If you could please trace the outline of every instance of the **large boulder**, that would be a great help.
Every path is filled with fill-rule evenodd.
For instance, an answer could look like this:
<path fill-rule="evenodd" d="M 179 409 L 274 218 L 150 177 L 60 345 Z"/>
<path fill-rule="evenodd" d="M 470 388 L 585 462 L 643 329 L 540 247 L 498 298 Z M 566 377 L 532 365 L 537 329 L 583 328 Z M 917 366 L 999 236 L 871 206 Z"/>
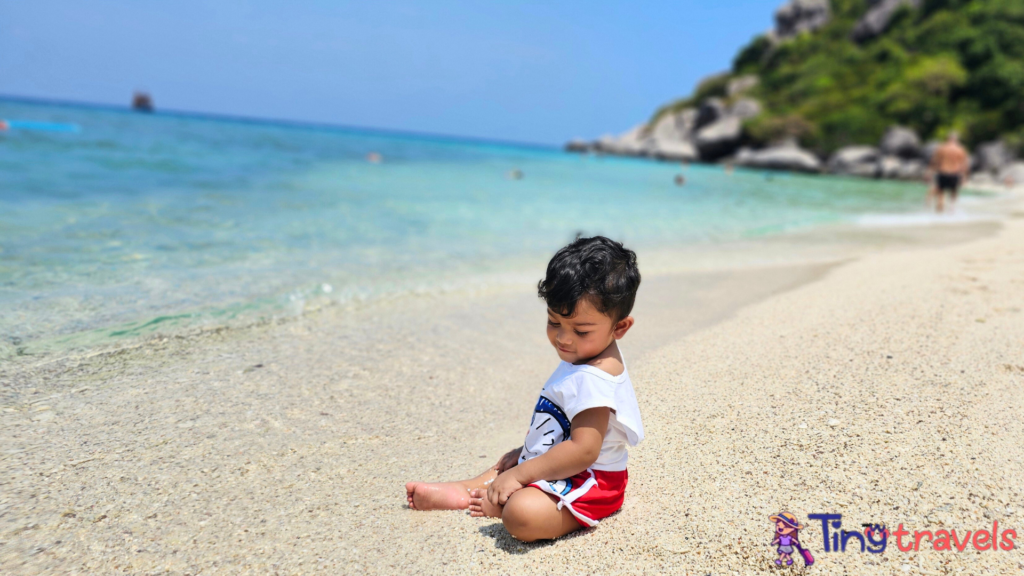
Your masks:
<path fill-rule="evenodd" d="M 713 161 L 734 153 L 740 146 L 743 136 L 743 131 L 741 119 L 735 116 L 724 116 L 718 120 L 698 130 L 694 141 L 701 159 L 707 161 Z"/>
<path fill-rule="evenodd" d="M 698 153 L 692 142 L 686 141 L 665 141 L 655 140 L 652 147 L 649 152 L 650 155 L 660 160 L 682 162 L 691 162 L 699 159 Z"/>
<path fill-rule="evenodd" d="M 735 159 L 736 165 L 761 169 L 794 171 L 812 173 L 821 172 L 821 162 L 815 155 L 791 143 L 760 150 L 741 149 Z"/>
<path fill-rule="evenodd" d="M 649 150 L 651 144 L 646 134 L 646 124 L 641 124 L 618 136 L 613 136 L 607 135 L 600 138 L 594 145 L 594 149 L 601 152 L 618 155 L 639 156 L 646 154 Z"/>
<path fill-rule="evenodd" d="M 870 146 L 849 146 L 837 150 L 830 158 L 828 164 L 828 172 L 835 174 L 873 178 L 878 176 L 878 162 L 880 154 L 878 149 Z"/>
<path fill-rule="evenodd" d="M 919 159 L 903 160 L 902 164 L 895 177 L 902 180 L 908 180 L 913 181 L 924 180 L 928 172 L 928 164 L 922 160 Z"/>
<path fill-rule="evenodd" d="M 979 145 L 975 154 L 976 162 L 974 168 L 977 171 L 984 171 L 992 174 L 996 174 L 1015 159 L 1013 152 L 1004 142 L 1000 140 L 986 143 Z"/>
<path fill-rule="evenodd" d="M 647 154 L 661 160 L 680 161 L 693 161 L 698 159 L 698 154 L 692 142 L 692 133 L 697 117 L 697 109 L 689 108 L 676 113 L 662 115 L 650 130 Z"/>
<path fill-rule="evenodd" d="M 810 32 L 822 27 L 831 19 L 830 5 L 829 0 L 790 0 L 776 11 L 775 16 L 776 26 L 774 32 L 774 37 L 779 40 L 785 40 L 806 32 Z"/>
<path fill-rule="evenodd" d="M 727 114 L 738 117 L 742 120 L 753 118 L 759 115 L 762 110 L 762 106 L 758 100 L 751 98 L 740 98 L 733 103 L 728 109 Z"/>
<path fill-rule="evenodd" d="M 678 114 L 678 123 L 683 131 L 687 134 L 688 138 L 692 133 L 695 129 L 698 115 L 698 110 L 693 108 L 686 108 Z"/>
<path fill-rule="evenodd" d="M 878 163 L 878 177 L 888 179 L 894 179 L 900 171 L 902 162 L 897 156 L 883 156 Z"/>
<path fill-rule="evenodd" d="M 884 135 L 881 141 L 880 147 L 882 152 L 887 155 L 897 156 L 905 159 L 920 158 L 922 153 L 920 140 L 917 134 L 911 129 L 899 126 L 891 126 Z"/>
<path fill-rule="evenodd" d="M 880 35 L 887 29 L 892 18 L 898 9 L 904 6 L 908 6 L 915 9 L 920 6 L 922 0 L 872 0 L 870 8 L 857 23 L 852 32 L 853 39 L 858 42 L 864 42 Z"/>
<path fill-rule="evenodd" d="M 755 75 L 744 75 L 733 78 L 728 82 L 726 92 L 728 97 L 732 98 L 748 91 L 755 87 L 759 82 L 759 78 Z"/>
<path fill-rule="evenodd" d="M 878 174 L 879 178 L 906 180 L 918 180 L 923 179 L 927 166 L 921 159 L 904 159 L 897 156 L 884 156 L 878 163 Z"/>
<path fill-rule="evenodd" d="M 700 103 L 695 119 L 693 130 L 699 130 L 717 121 L 726 115 L 726 107 L 723 101 L 718 98 L 709 98 Z"/>
<path fill-rule="evenodd" d="M 677 113 L 671 113 L 662 115 L 650 130 L 650 137 L 657 141 L 685 141 L 690 139 L 693 128 L 695 124 L 697 113 L 696 109 L 689 108 Z"/>

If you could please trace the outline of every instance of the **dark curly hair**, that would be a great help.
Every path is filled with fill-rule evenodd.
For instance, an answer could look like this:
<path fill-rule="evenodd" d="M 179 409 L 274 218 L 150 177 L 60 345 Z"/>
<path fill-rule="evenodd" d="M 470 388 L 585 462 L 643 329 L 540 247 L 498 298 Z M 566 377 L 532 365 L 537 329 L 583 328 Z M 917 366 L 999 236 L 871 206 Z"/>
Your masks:
<path fill-rule="evenodd" d="M 579 238 L 557 252 L 548 264 L 546 277 L 538 283 L 538 293 L 552 311 L 564 317 L 574 316 L 577 303 L 582 298 L 588 298 L 598 311 L 618 322 L 627 317 L 632 309 L 641 280 L 636 254 L 619 243 L 602 236 Z"/>

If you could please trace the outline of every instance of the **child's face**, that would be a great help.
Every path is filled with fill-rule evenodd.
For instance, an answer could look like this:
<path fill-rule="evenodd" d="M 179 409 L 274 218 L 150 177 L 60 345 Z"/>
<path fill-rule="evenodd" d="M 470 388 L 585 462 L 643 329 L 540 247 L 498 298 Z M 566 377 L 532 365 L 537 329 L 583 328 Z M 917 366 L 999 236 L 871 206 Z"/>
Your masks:
<path fill-rule="evenodd" d="M 562 360 L 571 363 L 588 360 L 603 352 L 616 338 L 620 338 L 632 323 L 632 317 L 614 324 L 612 318 L 598 311 L 587 298 L 578 301 L 572 318 L 559 315 L 548 309 L 547 336 Z"/>

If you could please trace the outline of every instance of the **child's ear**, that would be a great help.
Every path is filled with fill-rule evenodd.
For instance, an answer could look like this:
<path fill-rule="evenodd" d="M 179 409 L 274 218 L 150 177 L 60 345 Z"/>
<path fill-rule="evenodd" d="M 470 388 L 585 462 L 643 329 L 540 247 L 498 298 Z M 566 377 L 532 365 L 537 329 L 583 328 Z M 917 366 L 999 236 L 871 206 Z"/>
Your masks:
<path fill-rule="evenodd" d="M 632 316 L 628 316 L 614 325 L 613 330 L 613 335 L 616 340 L 623 338 L 628 331 L 634 324 L 634 319 Z"/>

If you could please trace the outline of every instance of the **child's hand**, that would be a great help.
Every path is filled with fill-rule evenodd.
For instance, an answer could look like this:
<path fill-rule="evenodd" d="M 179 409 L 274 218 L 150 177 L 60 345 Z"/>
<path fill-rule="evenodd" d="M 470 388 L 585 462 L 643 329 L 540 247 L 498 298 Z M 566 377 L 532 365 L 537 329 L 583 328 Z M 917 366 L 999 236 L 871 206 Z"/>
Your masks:
<path fill-rule="evenodd" d="M 522 447 L 511 450 L 502 456 L 494 467 L 498 474 L 502 474 L 509 469 L 514 467 L 518 464 L 518 460 L 522 450 Z"/>
<path fill-rule="evenodd" d="M 514 476 L 512 473 L 502 473 L 490 484 L 487 490 L 487 500 L 496 506 L 503 506 L 511 495 L 524 487 Z"/>

